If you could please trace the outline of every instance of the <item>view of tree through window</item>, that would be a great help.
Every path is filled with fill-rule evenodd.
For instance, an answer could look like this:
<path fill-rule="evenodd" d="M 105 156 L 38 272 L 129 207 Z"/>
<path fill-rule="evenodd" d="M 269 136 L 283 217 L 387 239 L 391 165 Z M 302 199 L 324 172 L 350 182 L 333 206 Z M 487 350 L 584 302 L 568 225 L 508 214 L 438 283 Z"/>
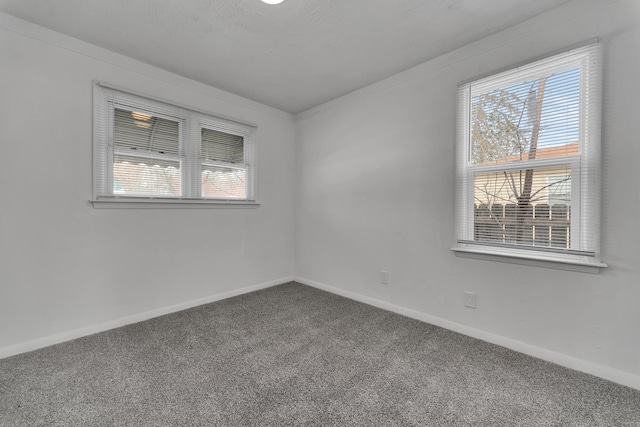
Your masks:
<path fill-rule="evenodd" d="M 472 256 L 504 257 L 582 265 L 599 264 L 600 203 L 601 72 L 602 65 L 599 44 L 595 42 L 494 74 L 462 83 L 458 87 L 458 102 L 456 156 L 456 245 L 454 251 Z"/>
<path fill-rule="evenodd" d="M 571 232 L 571 200 L 572 162 L 579 155 L 580 67 L 554 71 L 523 81 L 484 91 L 471 92 L 469 163 L 475 167 L 473 178 L 475 208 L 474 223 L 474 240 L 492 242 L 569 248 Z M 513 167 L 515 161 L 520 167 Z"/>

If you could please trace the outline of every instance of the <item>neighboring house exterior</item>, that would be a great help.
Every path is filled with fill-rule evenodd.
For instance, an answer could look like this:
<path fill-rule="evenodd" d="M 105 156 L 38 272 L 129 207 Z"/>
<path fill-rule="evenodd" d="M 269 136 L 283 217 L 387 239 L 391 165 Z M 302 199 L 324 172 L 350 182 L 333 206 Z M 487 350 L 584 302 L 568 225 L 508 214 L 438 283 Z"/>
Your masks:
<path fill-rule="evenodd" d="M 531 195 L 530 206 L 518 206 L 517 194 L 521 194 L 525 181 L 526 169 L 519 169 L 507 171 L 478 173 L 474 176 L 475 219 L 474 217 L 475 239 L 499 243 L 508 243 L 516 241 L 536 245 L 569 248 L 571 236 L 571 165 L 558 166 L 534 169 L 531 182 Z M 536 151 L 535 159 L 543 159 L 578 155 L 578 141 L 565 145 L 541 148 Z M 518 162 L 520 155 L 512 155 L 505 158 L 478 165 Z M 522 158 L 526 159 L 527 153 L 523 153 Z"/>

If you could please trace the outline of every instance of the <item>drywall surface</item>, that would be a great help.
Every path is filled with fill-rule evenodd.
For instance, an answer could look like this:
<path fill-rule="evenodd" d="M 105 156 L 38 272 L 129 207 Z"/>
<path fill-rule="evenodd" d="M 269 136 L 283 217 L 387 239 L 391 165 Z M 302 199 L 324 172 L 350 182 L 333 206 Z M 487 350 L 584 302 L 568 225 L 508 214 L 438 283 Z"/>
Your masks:
<path fill-rule="evenodd" d="M 3 14 L 0 18 L 0 145 L 3 151 L 0 184 L 0 349 L 41 338 L 133 316 L 192 301 L 290 277 L 293 271 L 293 171 L 294 123 L 291 115 L 189 80 Z M 94 79 L 148 95 L 258 126 L 258 190 L 260 207 L 252 209 L 95 209 L 89 201 L 92 197 L 92 92 Z"/>
<path fill-rule="evenodd" d="M 303 280 L 402 308 L 407 312 L 424 314 L 491 335 L 576 359 L 636 378 L 640 378 L 640 252 L 638 226 L 640 169 L 635 164 L 640 154 L 637 121 L 640 114 L 640 85 L 636 84 L 640 71 L 640 3 L 633 1 L 586 1 L 572 3 L 297 116 L 296 193 L 296 276 Z M 455 146 L 456 92 L 458 83 L 584 42 L 600 36 L 604 51 L 602 259 L 610 265 L 598 275 L 456 257 L 450 249 L 454 244 Z M 463 300 L 465 290 L 477 293 L 477 309 L 464 308 Z M 381 285 L 380 271 L 389 271 L 389 285 Z"/>

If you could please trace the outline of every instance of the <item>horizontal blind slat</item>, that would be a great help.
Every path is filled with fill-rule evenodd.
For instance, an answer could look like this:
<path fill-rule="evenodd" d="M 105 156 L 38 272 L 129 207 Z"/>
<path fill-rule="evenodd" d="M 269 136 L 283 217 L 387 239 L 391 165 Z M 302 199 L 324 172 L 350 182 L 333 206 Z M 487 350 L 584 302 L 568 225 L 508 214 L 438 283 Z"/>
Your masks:
<path fill-rule="evenodd" d="M 202 127 L 201 134 L 201 160 L 206 160 L 219 161 L 231 163 L 244 163 L 244 138 L 240 136 Z"/>
<path fill-rule="evenodd" d="M 179 154 L 179 133 L 180 131 L 179 122 L 147 115 L 117 108 L 114 111 L 114 145 L 125 148 L 136 149 L 140 149 L 162 153 L 175 154 Z"/>

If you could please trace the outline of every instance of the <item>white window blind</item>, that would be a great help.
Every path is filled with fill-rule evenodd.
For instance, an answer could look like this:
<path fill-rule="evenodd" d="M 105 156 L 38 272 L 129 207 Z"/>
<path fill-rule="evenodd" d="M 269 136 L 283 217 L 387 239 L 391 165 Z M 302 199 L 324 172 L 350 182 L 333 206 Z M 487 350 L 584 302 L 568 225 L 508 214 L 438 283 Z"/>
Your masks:
<path fill-rule="evenodd" d="M 246 125 L 106 87 L 96 84 L 94 95 L 94 200 L 150 198 L 181 200 L 186 199 L 225 201 L 255 201 L 255 182 L 254 127 Z"/>
<path fill-rule="evenodd" d="M 208 198 L 213 197 L 243 198 L 246 194 L 246 188 L 247 166 L 244 161 L 245 157 L 244 140 L 242 136 L 203 127 L 201 131 L 201 179 L 202 197 Z"/>
<path fill-rule="evenodd" d="M 181 174 L 181 164 L 183 160 L 180 149 L 180 134 L 181 120 L 160 117 L 139 111 L 114 107 L 112 182 L 114 194 L 124 194 L 146 196 L 178 196 L 182 195 Z"/>
<path fill-rule="evenodd" d="M 522 257 L 542 255 L 548 259 L 590 261 L 599 262 L 600 162 L 600 126 L 601 82 L 598 44 L 592 44 L 481 79 L 460 85 L 458 93 L 457 168 L 457 246 L 493 253 L 497 250 Z"/>

